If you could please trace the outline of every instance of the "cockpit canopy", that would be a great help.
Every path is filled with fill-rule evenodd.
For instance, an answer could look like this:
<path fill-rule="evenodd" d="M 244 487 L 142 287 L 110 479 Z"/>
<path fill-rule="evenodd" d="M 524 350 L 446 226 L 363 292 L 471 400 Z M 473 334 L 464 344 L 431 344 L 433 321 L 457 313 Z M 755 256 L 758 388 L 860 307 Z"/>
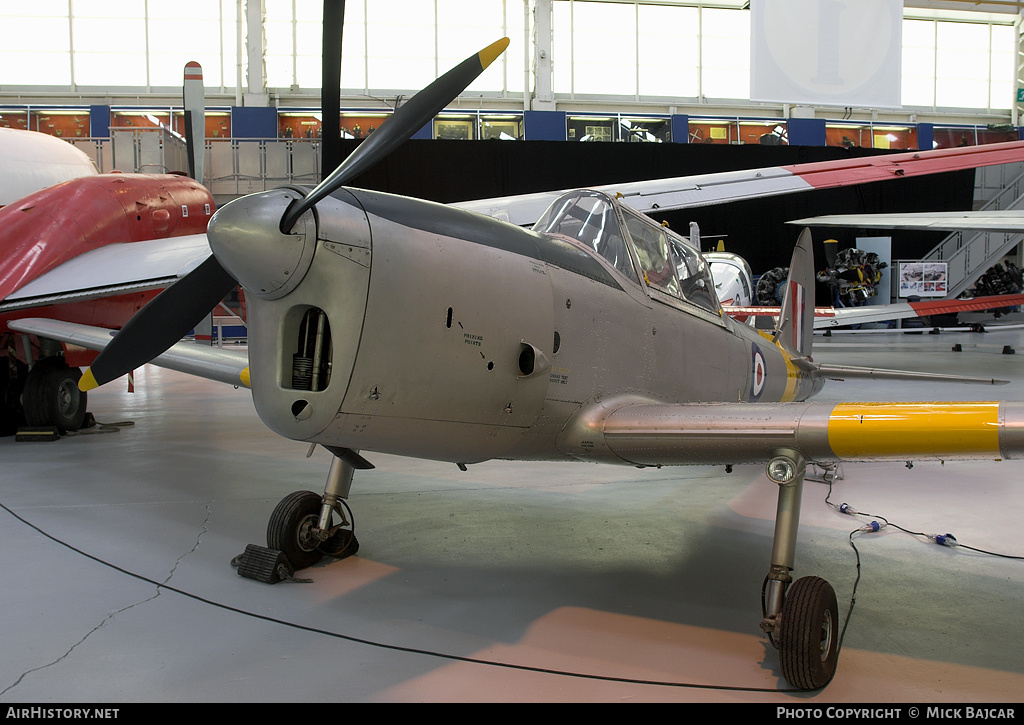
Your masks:
<path fill-rule="evenodd" d="M 604 194 L 585 190 L 566 193 L 553 203 L 533 228 L 536 232 L 566 237 L 582 244 L 597 252 L 623 274 L 632 279 L 636 278 L 618 218 L 614 202 Z"/>
<path fill-rule="evenodd" d="M 630 280 L 637 281 L 638 277 L 651 289 L 691 303 L 716 314 L 721 314 L 721 308 L 716 297 L 709 267 L 700 254 L 688 241 L 646 216 L 626 207 L 604 193 L 588 190 L 576 190 L 564 194 L 552 204 L 533 228 L 536 232 L 568 238 L 586 246 L 604 258 L 616 269 Z"/>

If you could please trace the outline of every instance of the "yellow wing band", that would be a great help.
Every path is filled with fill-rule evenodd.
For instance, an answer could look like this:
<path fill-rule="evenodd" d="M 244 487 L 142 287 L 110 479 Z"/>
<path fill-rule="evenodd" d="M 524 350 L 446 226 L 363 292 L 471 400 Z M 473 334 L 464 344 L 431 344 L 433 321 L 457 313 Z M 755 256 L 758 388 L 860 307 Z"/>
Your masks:
<path fill-rule="evenodd" d="M 919 457 L 1000 456 L 999 437 L 999 402 L 962 403 L 844 403 L 836 405 L 828 421 L 828 442 L 834 453 L 841 458 L 857 459 Z"/>

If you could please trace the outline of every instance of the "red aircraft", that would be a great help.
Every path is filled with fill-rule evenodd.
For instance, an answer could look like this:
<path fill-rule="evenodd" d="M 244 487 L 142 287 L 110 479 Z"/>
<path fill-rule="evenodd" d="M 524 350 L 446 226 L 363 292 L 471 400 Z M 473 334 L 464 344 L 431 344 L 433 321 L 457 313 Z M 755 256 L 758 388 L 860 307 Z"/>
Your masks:
<path fill-rule="evenodd" d="M 76 163 L 71 144 L 33 132 L 0 128 L 0 165 L 4 170 L 4 192 L 38 189 L 0 209 L 0 434 L 12 434 L 18 425 L 55 426 L 62 432 L 79 429 L 86 417 L 86 395 L 78 391 L 79 366 L 89 365 L 96 353 L 13 332 L 7 327 L 10 320 L 31 315 L 118 329 L 157 292 L 189 269 L 187 254 L 170 259 L 147 245 L 147 241 L 190 235 L 198 262 L 210 254 L 205 239 L 206 225 L 214 210 L 214 198 L 204 186 L 182 174 L 95 173 L 90 163 Z M 127 264 L 152 269 L 152 278 L 127 286 L 103 278 L 103 271 Z M 75 177 L 40 189 L 39 185 L 59 180 Z"/>

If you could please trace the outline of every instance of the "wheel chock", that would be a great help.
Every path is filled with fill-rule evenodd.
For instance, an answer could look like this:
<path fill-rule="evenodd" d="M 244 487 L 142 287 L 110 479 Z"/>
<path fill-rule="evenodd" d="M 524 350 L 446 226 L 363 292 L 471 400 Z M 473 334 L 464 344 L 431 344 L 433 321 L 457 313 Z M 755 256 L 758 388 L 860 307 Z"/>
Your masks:
<path fill-rule="evenodd" d="M 53 426 L 42 426 L 30 427 L 22 426 L 17 429 L 15 439 L 17 442 L 30 441 L 53 441 L 61 439 L 61 435 L 57 427 Z"/>
<path fill-rule="evenodd" d="M 232 565 L 237 566 L 237 573 L 241 576 L 266 583 L 273 584 L 292 577 L 294 569 L 283 552 L 254 544 L 249 544 L 243 553 L 232 561 Z"/>

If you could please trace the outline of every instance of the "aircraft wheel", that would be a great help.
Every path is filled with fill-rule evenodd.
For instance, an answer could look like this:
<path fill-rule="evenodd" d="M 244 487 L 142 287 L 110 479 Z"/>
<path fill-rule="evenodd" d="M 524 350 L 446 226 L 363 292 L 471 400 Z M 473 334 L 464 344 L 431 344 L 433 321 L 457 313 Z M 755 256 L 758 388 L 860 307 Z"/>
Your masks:
<path fill-rule="evenodd" d="M 267 531 L 267 547 L 283 552 L 296 570 L 311 566 L 320 560 L 324 554 L 317 547 L 322 543 L 312 533 L 318 522 L 322 499 L 320 495 L 309 491 L 297 491 L 287 496 L 278 503 L 269 520 Z"/>
<path fill-rule="evenodd" d="M 839 621 L 836 597 L 833 588 L 826 580 L 816 577 L 804 577 L 794 582 L 787 591 L 780 618 L 780 625 L 777 633 L 780 661 L 783 675 L 790 684 L 806 690 L 818 689 L 828 684 L 835 672 L 838 656 L 839 634 Z"/>
<path fill-rule="evenodd" d="M 0 436 L 7 436 L 15 434 L 19 425 L 24 424 L 24 418 L 21 400 L 26 374 L 26 367 L 21 361 L 0 358 Z"/>
<path fill-rule="evenodd" d="M 81 427 L 85 419 L 87 404 L 87 394 L 79 390 L 78 383 L 82 373 L 79 369 L 70 367 L 60 357 L 46 357 L 35 364 L 27 375 L 22 396 L 22 404 L 27 425 L 32 426 L 56 426 L 62 435 L 68 431 L 76 431 Z"/>

